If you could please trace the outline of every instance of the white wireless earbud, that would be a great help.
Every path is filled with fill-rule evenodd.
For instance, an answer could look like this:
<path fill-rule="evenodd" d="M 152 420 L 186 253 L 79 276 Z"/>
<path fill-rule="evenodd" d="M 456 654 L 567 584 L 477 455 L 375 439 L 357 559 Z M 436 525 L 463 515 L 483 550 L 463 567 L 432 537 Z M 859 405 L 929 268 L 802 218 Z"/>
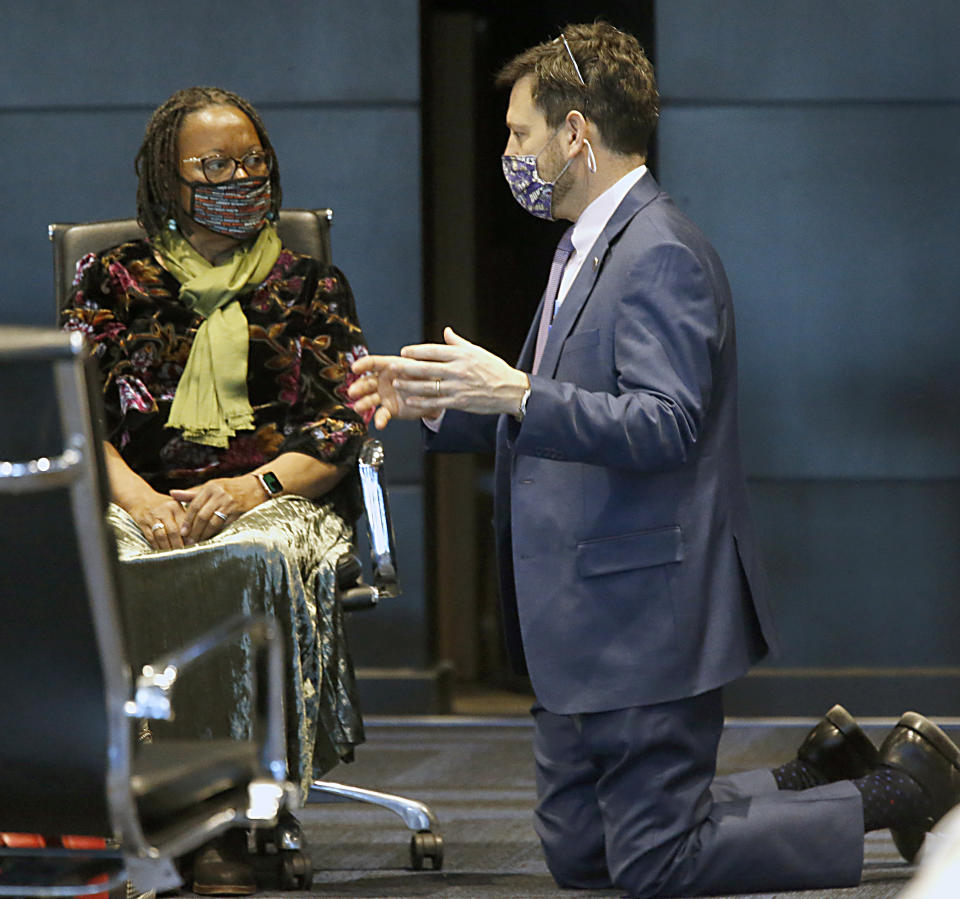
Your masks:
<path fill-rule="evenodd" d="M 588 154 L 587 161 L 588 168 L 591 173 L 597 173 L 597 165 L 595 155 L 589 140 L 585 138 L 584 143 L 586 146 Z"/>

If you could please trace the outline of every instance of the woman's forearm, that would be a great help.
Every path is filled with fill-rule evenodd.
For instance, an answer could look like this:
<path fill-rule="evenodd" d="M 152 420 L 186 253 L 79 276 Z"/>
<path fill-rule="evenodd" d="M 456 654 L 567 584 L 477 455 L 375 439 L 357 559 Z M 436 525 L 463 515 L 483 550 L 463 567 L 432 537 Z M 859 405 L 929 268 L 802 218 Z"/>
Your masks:
<path fill-rule="evenodd" d="M 260 497 L 266 500 L 267 494 L 255 475 L 270 472 L 274 473 L 282 485 L 284 494 L 295 494 L 311 499 L 319 498 L 334 488 L 346 474 L 349 466 L 336 466 L 303 453 L 288 452 L 280 455 L 250 472 L 250 478 Z"/>
<path fill-rule="evenodd" d="M 132 470 L 116 448 L 109 441 L 104 441 L 105 459 L 112 501 L 129 512 L 137 505 L 156 493 L 142 477 Z"/>
<path fill-rule="evenodd" d="M 140 476 L 132 470 L 113 445 L 104 441 L 105 459 L 112 501 L 125 510 L 134 520 L 147 540 L 154 549 L 166 550 L 184 547 L 181 529 L 185 514 L 181 504 L 168 495 L 158 493 Z"/>

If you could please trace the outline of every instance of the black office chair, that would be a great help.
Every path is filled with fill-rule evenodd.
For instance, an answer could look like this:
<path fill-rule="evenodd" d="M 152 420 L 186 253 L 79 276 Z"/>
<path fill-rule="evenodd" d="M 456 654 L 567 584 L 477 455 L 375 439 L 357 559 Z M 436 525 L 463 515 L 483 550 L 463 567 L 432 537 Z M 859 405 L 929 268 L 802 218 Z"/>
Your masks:
<path fill-rule="evenodd" d="M 0 848 L 0 896 L 77 895 L 113 890 L 129 882 L 137 892 L 171 889 L 181 883 L 175 860 L 231 826 L 272 825 L 296 790 L 286 780 L 282 710 L 282 643 L 271 619 L 236 616 L 187 646 L 145 667 L 135 681 L 131 675 L 115 587 L 115 554 L 105 522 L 105 473 L 96 416 L 99 393 L 81 337 L 49 329 L 0 327 L 0 542 L 5 564 L 0 620 L 0 831 L 104 838 L 104 849 L 38 848 Z M 259 648 L 267 683 L 260 689 L 254 741 L 171 741 L 136 747 L 133 719 L 170 718 L 180 675 L 209 650 L 246 636 Z"/>
<path fill-rule="evenodd" d="M 380 600 L 399 597 L 394 536 L 384 478 L 384 456 L 382 443 L 372 438 L 365 441 L 360 451 L 359 470 L 363 499 L 365 524 L 370 548 L 370 565 L 365 584 L 362 566 L 356 554 L 340 559 L 337 566 L 337 582 L 339 599 L 345 611 L 352 612 L 376 606 Z M 428 806 L 418 800 L 318 779 L 312 783 L 308 803 L 355 801 L 378 805 L 398 815 L 410 831 L 410 862 L 414 870 L 420 870 L 428 858 L 436 871 L 442 867 L 443 843 L 437 818 Z M 77 262 L 85 255 L 127 241 L 144 237 L 144 232 L 133 218 L 78 224 L 55 223 L 47 227 L 53 245 L 56 312 L 57 321 L 71 287 Z M 326 262 L 332 262 L 330 232 L 334 212 L 328 208 L 315 209 L 282 209 L 279 214 L 278 229 L 284 246 Z M 290 849 L 298 848 L 295 837 L 291 835 L 281 841 Z"/>

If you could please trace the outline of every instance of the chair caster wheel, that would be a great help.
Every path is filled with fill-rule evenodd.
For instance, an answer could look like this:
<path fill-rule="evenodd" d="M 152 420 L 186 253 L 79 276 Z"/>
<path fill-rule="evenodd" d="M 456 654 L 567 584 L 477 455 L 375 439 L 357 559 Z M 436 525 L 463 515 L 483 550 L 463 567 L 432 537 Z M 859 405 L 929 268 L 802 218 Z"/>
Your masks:
<path fill-rule="evenodd" d="M 250 850 L 259 855 L 268 855 L 290 850 L 304 850 L 306 843 L 301 824 L 293 815 L 285 812 L 280 815 L 276 827 L 265 829 L 256 829 L 253 833 L 252 839 L 254 844 Z"/>
<path fill-rule="evenodd" d="M 283 852 L 280 865 L 279 878 L 280 890 L 309 890 L 312 884 L 313 870 L 311 861 L 308 855 L 299 851 Z"/>
<path fill-rule="evenodd" d="M 441 870 L 443 862 L 443 838 L 429 831 L 419 831 L 411 836 L 410 847 L 411 866 L 413 870 L 422 870 L 424 861 L 428 857 L 431 861 L 433 870 Z"/>

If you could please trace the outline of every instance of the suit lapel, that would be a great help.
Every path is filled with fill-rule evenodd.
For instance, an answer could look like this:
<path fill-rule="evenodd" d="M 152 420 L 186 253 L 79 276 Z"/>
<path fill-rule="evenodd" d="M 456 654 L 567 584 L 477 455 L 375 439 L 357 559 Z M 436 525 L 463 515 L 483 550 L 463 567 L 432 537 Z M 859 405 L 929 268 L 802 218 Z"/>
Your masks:
<path fill-rule="evenodd" d="M 576 278 L 570 288 L 551 327 L 538 373 L 550 377 L 554 377 L 559 361 L 560 351 L 563 345 L 593 289 L 611 244 L 634 216 L 658 195 L 659 187 L 653 177 L 647 172 L 628 193 L 613 214 L 594 244 L 589 250 Z M 539 311 L 524 346 L 520 359 L 527 361 L 527 371 L 532 361 L 533 349 L 540 312 Z"/>

